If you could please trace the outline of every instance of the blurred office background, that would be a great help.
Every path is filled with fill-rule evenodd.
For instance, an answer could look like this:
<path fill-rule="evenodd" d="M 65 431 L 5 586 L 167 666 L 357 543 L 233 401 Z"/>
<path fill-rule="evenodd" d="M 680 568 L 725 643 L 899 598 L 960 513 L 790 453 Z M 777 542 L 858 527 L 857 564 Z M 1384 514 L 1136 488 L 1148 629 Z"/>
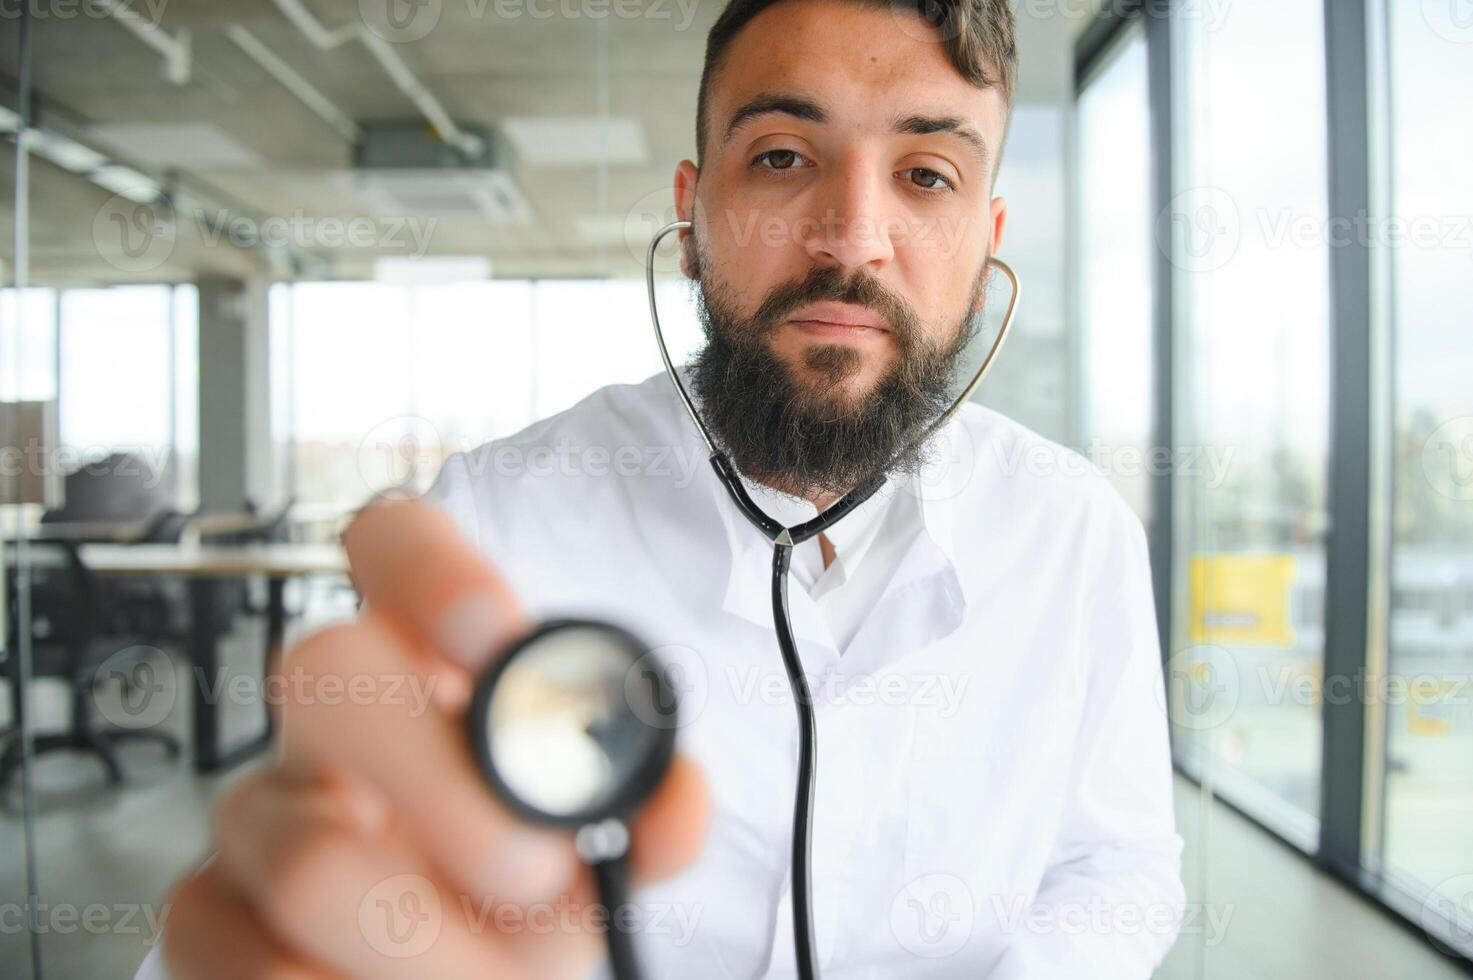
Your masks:
<path fill-rule="evenodd" d="M 493 2 L 368 0 L 32 0 L 0 9 L 0 385 L 5 455 L 4 785 L 0 787 L 0 958 L 10 976 L 129 976 L 155 938 L 167 886 L 206 853 L 210 802 L 270 744 L 258 684 L 274 648 L 355 608 L 335 542 L 347 514 L 379 490 L 425 486 L 447 454 L 513 432 L 611 382 L 638 381 L 659 370 L 641 279 L 648 236 L 673 216 L 671 172 L 694 151 L 695 85 L 719 0 Z M 1473 960 L 1473 383 L 1473 134 L 1464 117 L 1473 78 L 1473 15 L 1462 0 L 1017 0 L 1023 72 L 998 191 L 1011 205 L 1003 253 L 1028 287 L 1015 337 L 978 399 L 1084 454 L 1113 479 L 1150 531 L 1191 910 L 1160 978 L 1461 976 Z M 678 352 L 699 341 L 693 309 L 667 243 L 657 260 L 663 311 Z M 30 769 L 18 765 L 22 720 L 38 741 Z"/>

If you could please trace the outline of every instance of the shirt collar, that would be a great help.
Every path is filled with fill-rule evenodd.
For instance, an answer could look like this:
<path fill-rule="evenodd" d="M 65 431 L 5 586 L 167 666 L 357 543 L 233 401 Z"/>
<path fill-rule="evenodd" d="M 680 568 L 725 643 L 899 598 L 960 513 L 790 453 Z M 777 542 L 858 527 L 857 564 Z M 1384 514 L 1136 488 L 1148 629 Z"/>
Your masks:
<path fill-rule="evenodd" d="M 965 425 L 955 416 L 927 440 L 924 464 L 917 473 L 891 474 L 875 498 L 907 493 L 918 499 L 923 531 L 943 556 L 964 604 L 975 598 L 963 570 L 967 566 L 959 549 L 957 522 L 959 499 L 973 475 L 977 455 Z M 734 558 L 755 545 L 765 554 L 771 547 L 736 508 L 713 471 L 707 481 L 725 525 Z M 818 513 L 811 503 L 757 483 L 742 475 L 742 482 L 754 500 L 775 519 L 790 527 Z M 836 524 L 830 537 L 837 551 L 848 534 L 863 534 L 863 527 L 846 528 L 860 514 L 852 514 Z M 706 448 L 671 390 L 671 395 L 692 448 Z M 863 505 L 877 522 L 883 518 L 888 500 L 873 499 Z M 689 367 L 676 368 L 698 412 L 701 406 L 689 380 Z"/>
<path fill-rule="evenodd" d="M 862 556 L 884 518 L 896 493 L 901 491 L 901 478 L 892 476 L 878 491 L 824 533 L 834 547 L 836 554 L 852 569 Z M 741 481 L 748 493 L 763 511 L 786 527 L 792 527 L 815 518 L 819 512 L 811 502 L 757 482 L 744 474 L 740 474 Z"/>

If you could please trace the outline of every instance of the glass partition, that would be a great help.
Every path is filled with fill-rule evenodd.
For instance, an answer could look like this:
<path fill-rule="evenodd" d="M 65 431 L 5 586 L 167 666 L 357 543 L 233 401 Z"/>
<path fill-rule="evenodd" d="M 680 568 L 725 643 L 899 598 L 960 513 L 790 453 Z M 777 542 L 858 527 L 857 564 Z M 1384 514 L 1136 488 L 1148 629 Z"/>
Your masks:
<path fill-rule="evenodd" d="M 1076 115 L 1077 274 L 1079 363 L 1080 444 L 1149 527 L 1151 523 L 1150 479 L 1160 459 L 1150 452 L 1153 433 L 1153 288 L 1150 210 L 1152 166 L 1146 40 L 1139 24 L 1122 34 L 1116 47 L 1080 91 Z"/>
<path fill-rule="evenodd" d="M 1473 85 L 1473 25 L 1435 4 L 1420 12 L 1405 4 L 1388 3 L 1390 115 L 1388 133 L 1392 216 L 1375 244 L 1390 252 L 1392 271 L 1391 342 L 1394 401 L 1389 466 L 1393 498 L 1390 562 L 1389 672 L 1386 685 L 1384 867 L 1414 895 L 1423 895 L 1427 914 L 1447 919 L 1449 942 L 1473 957 L 1473 685 L 1473 427 L 1473 355 L 1467 327 L 1468 272 L 1473 246 L 1473 138 L 1467 127 L 1446 125 L 1445 94 Z"/>
<path fill-rule="evenodd" d="M 1179 711 L 1198 713 L 1199 723 L 1179 728 L 1181 762 L 1217 782 L 1221 795 L 1311 849 L 1317 832 L 1320 761 L 1319 680 L 1323 667 L 1329 342 L 1324 30 L 1320 3 L 1248 0 L 1215 25 L 1202 17 L 1178 17 L 1182 161 L 1172 202 L 1157 227 L 1158 241 L 1168 242 L 1178 277 L 1179 430 L 1211 465 L 1181 477 L 1175 648 L 1198 679 L 1180 691 Z"/>

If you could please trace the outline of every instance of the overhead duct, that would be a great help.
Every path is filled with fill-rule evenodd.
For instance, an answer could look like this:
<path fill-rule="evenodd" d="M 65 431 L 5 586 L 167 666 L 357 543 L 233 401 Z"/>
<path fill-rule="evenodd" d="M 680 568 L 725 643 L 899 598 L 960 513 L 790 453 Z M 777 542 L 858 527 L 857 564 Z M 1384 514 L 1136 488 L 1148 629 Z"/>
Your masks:
<path fill-rule="evenodd" d="M 460 131 L 474 136 L 480 151 L 472 155 L 438 137 L 435 131 L 420 121 L 376 123 L 360 123 L 360 135 L 353 149 L 353 169 L 346 177 L 351 190 L 379 216 L 415 216 L 525 224 L 532 216 L 517 184 L 513 157 L 505 139 L 495 131 L 469 126 L 457 127 Z"/>
<path fill-rule="evenodd" d="M 456 124 L 436 97 L 414 74 L 388 41 L 374 33 L 361 18 L 349 21 L 336 29 L 330 30 L 310 12 L 301 0 L 275 0 L 275 4 L 313 46 L 324 52 L 331 51 L 353 39 L 362 43 L 404 95 L 409 99 L 446 141 L 468 156 L 476 156 L 484 149 L 477 145 L 478 136 L 474 131 Z"/>

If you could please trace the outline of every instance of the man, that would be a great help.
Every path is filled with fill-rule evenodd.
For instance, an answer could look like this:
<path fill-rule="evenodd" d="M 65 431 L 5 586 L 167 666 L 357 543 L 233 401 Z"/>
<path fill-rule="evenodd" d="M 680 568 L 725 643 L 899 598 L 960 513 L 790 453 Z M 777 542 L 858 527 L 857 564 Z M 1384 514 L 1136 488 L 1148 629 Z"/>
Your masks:
<path fill-rule="evenodd" d="M 1003 0 L 926 5 L 934 18 L 879 0 L 733 0 L 711 33 L 698 108 L 698 163 L 681 161 L 675 179 L 684 273 L 697 281 L 708 343 L 684 375 L 704 419 L 762 507 L 790 527 L 877 474 L 887 481 L 875 498 L 793 554 L 793 625 L 819 717 L 819 781 L 812 853 L 817 954 L 826 977 L 1148 978 L 1175 936 L 1182 899 L 1159 657 L 1142 527 L 1100 477 L 1061 464 L 1064 451 L 995 413 L 971 404 L 923 447 L 914 444 L 951 398 L 1007 210 L 992 191 L 1011 106 L 1016 60 L 1012 14 Z M 580 977 L 597 967 L 602 948 L 590 882 L 566 836 L 519 822 L 497 803 L 471 760 L 460 720 L 474 675 L 537 619 L 566 612 L 616 621 L 659 650 L 682 694 L 677 761 L 634 825 L 634 942 L 651 978 L 794 976 L 790 849 L 797 721 L 776 646 L 768 595 L 770 543 L 744 521 L 718 483 L 666 377 L 636 385 L 610 388 L 519 434 L 448 459 L 425 503 L 405 500 L 366 508 L 344 537 L 366 610 L 357 622 L 316 633 L 288 654 L 287 667 L 315 680 L 416 677 L 434 682 L 434 710 L 417 713 L 401 698 L 297 699 L 285 707 L 283 760 L 237 786 L 219 808 L 216 856 L 179 886 L 162 949 L 173 977 Z"/>

